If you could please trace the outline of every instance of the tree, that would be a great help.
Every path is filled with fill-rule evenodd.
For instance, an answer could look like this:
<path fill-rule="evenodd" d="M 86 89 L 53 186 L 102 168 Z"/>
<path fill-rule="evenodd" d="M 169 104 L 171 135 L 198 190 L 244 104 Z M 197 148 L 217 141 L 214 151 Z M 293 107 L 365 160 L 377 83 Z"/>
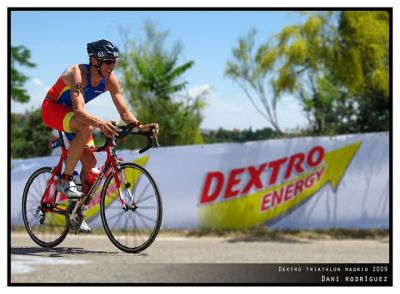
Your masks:
<path fill-rule="evenodd" d="M 246 36 L 240 38 L 237 46 L 232 49 L 233 60 L 228 60 L 225 71 L 225 75 L 237 83 L 243 90 L 256 110 L 267 120 L 278 134 L 282 134 L 282 130 L 280 129 L 277 117 L 276 108 L 279 96 L 269 95 L 267 79 L 275 62 L 277 56 L 275 50 L 270 50 L 268 42 L 255 49 L 255 38 L 257 31 L 253 28 Z M 257 99 L 261 102 L 262 109 L 256 101 Z"/>
<path fill-rule="evenodd" d="M 20 119 L 19 126 L 13 128 L 14 130 L 11 134 L 11 154 L 13 158 L 25 158 L 37 156 L 48 156 L 51 152 L 51 148 L 49 147 L 51 135 L 51 129 L 46 126 L 42 121 L 41 116 L 41 109 L 38 109 L 26 114 Z"/>
<path fill-rule="evenodd" d="M 388 130 L 389 122 L 389 32 L 388 12 L 380 11 L 344 11 L 342 12 L 319 12 L 311 13 L 306 21 L 302 24 L 284 28 L 276 37 L 276 44 L 273 50 L 276 50 L 279 62 L 278 73 L 272 82 L 276 97 L 286 92 L 295 94 L 301 102 L 304 110 L 307 114 L 314 134 L 326 134 L 347 133 Z"/>
<path fill-rule="evenodd" d="M 336 30 L 332 30 L 331 21 L 333 14 L 332 12 L 311 14 L 304 24 L 285 27 L 280 33 L 275 36 L 275 44 L 274 49 L 277 53 L 279 61 L 279 67 L 275 70 L 279 73 L 272 81 L 275 96 L 279 96 L 284 93 L 293 94 L 299 99 L 308 118 L 311 128 L 313 134 L 334 134 L 336 131 L 335 127 L 340 121 L 340 115 L 341 111 L 348 108 L 343 102 L 343 96 L 335 85 L 335 81 L 332 80 L 332 64 L 325 62 L 333 59 L 335 47 L 336 34 Z"/>
<path fill-rule="evenodd" d="M 339 21 L 339 55 L 340 61 L 336 70 L 340 82 L 346 88 L 351 100 L 356 106 L 356 119 L 354 122 L 360 131 L 376 131 L 389 130 L 389 109 L 390 105 L 389 74 L 389 65 L 390 61 L 389 52 L 389 13 L 386 11 L 350 11 L 341 13 Z"/>
<path fill-rule="evenodd" d="M 194 65 L 193 60 L 182 64 L 178 63 L 182 45 L 175 43 L 169 51 L 165 45 L 168 32 L 158 32 L 152 23 L 148 22 L 144 26 L 145 39 L 141 42 L 130 40 L 125 41 L 125 53 L 121 58 L 120 66 L 122 73 L 122 83 L 124 91 L 130 97 L 130 103 L 142 123 L 157 121 L 161 127 L 159 136 L 160 142 L 163 146 L 171 145 L 192 144 L 201 143 L 202 139 L 200 131 L 200 124 L 202 120 L 201 111 L 204 107 L 204 98 L 208 93 L 202 93 L 196 97 L 192 97 L 182 94 L 179 100 L 177 94 L 185 89 L 187 82 L 180 81 L 181 76 Z"/>
<path fill-rule="evenodd" d="M 210 143 L 233 142 L 243 142 L 250 141 L 271 139 L 276 137 L 276 133 L 271 128 L 267 128 L 261 129 L 254 131 L 250 128 L 242 131 L 236 129 L 231 131 L 232 130 L 225 130 L 220 128 L 217 130 L 205 131 L 203 135 L 206 143 Z"/>
<path fill-rule="evenodd" d="M 226 73 L 240 82 L 245 90 L 267 87 L 265 77 L 270 76 L 268 83 L 273 93 L 269 98 L 271 110 L 283 94 L 293 95 L 298 98 L 309 121 L 312 134 L 328 134 L 364 132 L 389 130 L 389 15 L 387 11 L 344 11 L 338 12 L 330 11 L 328 12 L 309 12 L 306 21 L 300 24 L 287 26 L 274 36 L 254 50 L 254 30 L 250 32 L 247 40 L 242 38 L 234 52 L 237 63 L 228 62 Z M 269 119 L 273 125 L 273 112 L 266 108 Z"/>
<path fill-rule="evenodd" d="M 39 113 L 35 112 L 25 115 L 25 122 L 21 115 L 13 113 L 11 115 L 11 152 L 12 157 L 16 158 L 20 157 L 24 158 L 34 156 L 46 155 L 50 153 L 50 149 L 48 148 L 48 143 L 50 139 L 50 132 L 43 127 L 41 121 L 40 110 Z M 19 46 L 11 46 L 11 100 L 22 103 L 27 103 L 30 98 L 25 88 L 24 89 L 25 83 L 29 78 L 17 69 L 20 66 L 34 68 L 36 65 L 30 61 L 31 56 L 29 49 L 21 45 Z M 45 137 L 45 141 L 41 140 Z M 43 146 L 42 142 L 45 142 Z"/>
<path fill-rule="evenodd" d="M 30 61 L 30 57 L 31 58 L 29 49 L 21 45 L 22 46 L 11 46 L 11 99 L 19 102 L 24 103 L 28 102 L 30 98 L 25 89 L 24 88 L 25 83 L 29 78 L 22 73 L 17 69 L 17 65 L 21 66 L 30 67 L 30 68 L 35 67 L 35 64 Z"/>

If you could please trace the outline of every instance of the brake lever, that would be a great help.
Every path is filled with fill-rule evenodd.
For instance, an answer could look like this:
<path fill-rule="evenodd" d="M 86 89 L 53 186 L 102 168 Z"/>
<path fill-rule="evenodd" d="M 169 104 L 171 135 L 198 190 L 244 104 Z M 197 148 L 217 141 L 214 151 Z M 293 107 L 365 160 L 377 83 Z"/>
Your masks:
<path fill-rule="evenodd" d="M 156 146 L 156 147 L 160 147 L 160 144 L 159 144 L 156 132 L 156 129 L 154 128 L 152 129 L 153 133 L 153 139 L 155 140 Z"/>

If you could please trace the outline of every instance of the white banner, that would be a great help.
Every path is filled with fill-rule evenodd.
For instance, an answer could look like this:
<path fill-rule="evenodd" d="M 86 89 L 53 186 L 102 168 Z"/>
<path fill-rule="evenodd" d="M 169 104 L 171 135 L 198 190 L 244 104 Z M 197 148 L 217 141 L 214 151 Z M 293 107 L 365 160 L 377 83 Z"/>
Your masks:
<path fill-rule="evenodd" d="M 346 227 L 347 228 L 389 228 L 389 137 L 388 133 L 373 133 L 369 134 L 328 137 L 298 138 L 236 143 L 184 146 L 152 149 L 140 156 L 137 151 L 121 151 L 116 154 L 125 161 L 135 161 L 147 155 L 145 167 L 153 176 L 161 192 L 164 210 L 162 226 L 170 228 L 194 228 L 198 227 L 219 228 L 242 228 L 264 223 L 272 228 L 289 228 L 293 229 Z M 43 166 L 54 166 L 58 161 L 58 156 L 21 160 L 12 160 L 11 183 L 11 224 L 16 225 L 22 224 L 21 209 L 21 198 L 26 181 L 33 171 Z M 101 226 L 100 215 L 96 214 L 87 222 L 92 226 Z M 98 154 L 98 164 L 103 163 L 105 158 L 102 154 Z"/>

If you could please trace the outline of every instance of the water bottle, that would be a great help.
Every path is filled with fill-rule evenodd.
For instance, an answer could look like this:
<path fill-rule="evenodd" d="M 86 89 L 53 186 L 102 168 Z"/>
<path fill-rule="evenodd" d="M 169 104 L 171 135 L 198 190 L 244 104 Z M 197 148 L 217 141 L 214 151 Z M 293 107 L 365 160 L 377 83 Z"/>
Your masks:
<path fill-rule="evenodd" d="M 92 168 L 89 173 L 84 182 L 83 188 L 83 192 L 86 194 L 90 189 L 97 179 L 99 177 L 100 171 L 98 168 Z"/>
<path fill-rule="evenodd" d="M 77 190 L 81 192 L 82 190 L 82 186 L 79 173 L 76 171 L 74 171 L 73 176 L 73 180 L 77 187 Z"/>

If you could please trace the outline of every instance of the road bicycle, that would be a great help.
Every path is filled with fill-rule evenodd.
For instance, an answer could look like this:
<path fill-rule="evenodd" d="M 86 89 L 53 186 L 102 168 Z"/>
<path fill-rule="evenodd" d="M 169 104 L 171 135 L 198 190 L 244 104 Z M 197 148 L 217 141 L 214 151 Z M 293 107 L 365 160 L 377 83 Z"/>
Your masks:
<path fill-rule="evenodd" d="M 129 134 L 147 136 L 147 146 L 138 152 L 142 153 L 153 147 L 154 143 L 158 146 L 156 125 L 152 124 L 146 132 L 141 131 L 131 123 L 124 126 L 118 126 L 119 130 L 118 135 L 107 139 L 103 146 L 86 146 L 84 152 L 106 152 L 107 157 L 97 179 L 83 197 L 77 201 L 70 202 L 65 194 L 57 191 L 57 179 L 61 175 L 62 167 L 68 155 L 68 150 L 65 146 L 62 132 L 58 132 L 60 137 L 52 142 L 52 150 L 61 146 L 61 154 L 58 164 L 54 167 L 43 167 L 35 171 L 28 180 L 24 189 L 22 200 L 22 213 L 24 225 L 29 235 L 34 242 L 43 247 L 55 247 L 63 241 L 71 230 L 77 233 L 88 209 L 92 199 L 99 200 L 95 196 L 100 194 L 100 214 L 103 227 L 107 235 L 113 244 L 122 251 L 129 253 L 138 253 L 149 247 L 155 239 L 159 231 L 162 219 L 162 202 L 158 187 L 149 172 L 139 164 L 131 162 L 124 162 L 117 158 L 115 150 L 117 142 Z M 105 179 L 101 189 L 100 184 Z M 97 192 L 99 187 L 101 194 Z"/>

